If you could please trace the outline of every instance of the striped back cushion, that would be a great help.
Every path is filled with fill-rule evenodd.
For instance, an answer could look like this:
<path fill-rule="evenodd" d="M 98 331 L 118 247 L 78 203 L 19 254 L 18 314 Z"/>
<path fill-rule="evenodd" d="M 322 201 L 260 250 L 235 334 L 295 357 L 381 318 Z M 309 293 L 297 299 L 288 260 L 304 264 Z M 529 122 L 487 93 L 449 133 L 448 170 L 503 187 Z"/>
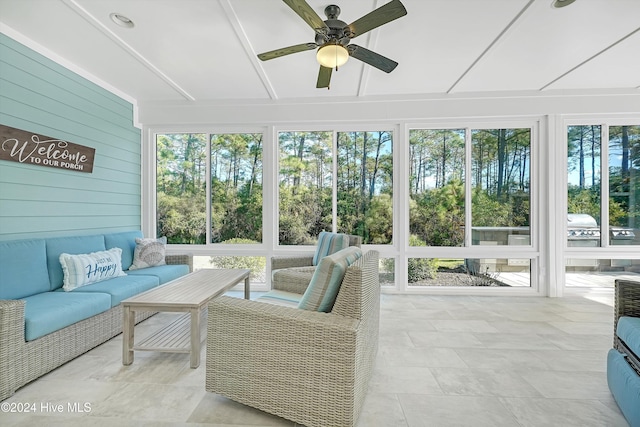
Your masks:
<path fill-rule="evenodd" d="M 315 267 L 323 257 L 333 254 L 349 246 L 349 235 L 322 231 L 319 235 L 315 253 L 313 257 L 312 263 Z"/>
<path fill-rule="evenodd" d="M 314 311 L 330 312 L 333 306 L 348 266 L 362 256 L 362 252 L 360 248 L 356 247 L 348 247 L 333 254 L 322 258 L 297 308 Z"/>

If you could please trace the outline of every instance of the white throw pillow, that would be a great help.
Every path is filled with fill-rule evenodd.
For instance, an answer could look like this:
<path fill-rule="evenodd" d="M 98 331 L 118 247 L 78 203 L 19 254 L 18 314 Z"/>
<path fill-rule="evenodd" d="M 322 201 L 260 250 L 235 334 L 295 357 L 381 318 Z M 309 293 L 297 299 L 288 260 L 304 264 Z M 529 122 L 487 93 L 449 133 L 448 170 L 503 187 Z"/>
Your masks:
<path fill-rule="evenodd" d="M 60 254 L 59 258 L 62 268 L 64 276 L 63 281 L 63 287 L 64 291 L 70 291 L 82 286 L 120 276 L 127 275 L 122 271 L 121 262 L 121 257 L 122 249 L 117 247 L 109 250 L 90 253 L 73 255 L 65 253 Z"/>
<path fill-rule="evenodd" d="M 136 245 L 133 262 L 129 269 L 132 270 L 144 268 L 161 265 L 165 265 L 166 236 L 157 239 L 149 238 L 135 238 Z"/>

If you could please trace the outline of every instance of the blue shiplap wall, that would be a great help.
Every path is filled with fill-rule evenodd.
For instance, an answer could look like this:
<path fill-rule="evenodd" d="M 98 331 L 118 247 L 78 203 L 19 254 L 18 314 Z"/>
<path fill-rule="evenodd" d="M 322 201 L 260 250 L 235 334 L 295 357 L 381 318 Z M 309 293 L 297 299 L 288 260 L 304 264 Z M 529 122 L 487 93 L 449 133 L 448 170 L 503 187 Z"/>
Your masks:
<path fill-rule="evenodd" d="M 0 240 L 94 233 L 138 229 L 141 225 L 141 186 L 140 165 L 141 131 L 133 125 L 133 105 L 4 35 L 0 33 L 0 124 L 95 148 L 94 173 L 83 173 L 0 160 Z"/>

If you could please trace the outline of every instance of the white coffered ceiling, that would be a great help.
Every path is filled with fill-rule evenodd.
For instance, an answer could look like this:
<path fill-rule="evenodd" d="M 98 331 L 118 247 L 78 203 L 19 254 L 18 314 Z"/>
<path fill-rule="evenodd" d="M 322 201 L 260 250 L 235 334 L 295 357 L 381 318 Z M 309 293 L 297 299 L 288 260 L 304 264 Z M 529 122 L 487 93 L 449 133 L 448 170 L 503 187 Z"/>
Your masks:
<path fill-rule="evenodd" d="M 397 97 L 513 91 L 612 91 L 616 93 L 638 93 L 640 89 L 640 0 L 578 0 L 563 8 L 552 8 L 553 0 L 402 0 L 409 14 L 358 38 L 353 42 L 399 62 L 397 69 L 389 75 L 352 58 L 333 75 L 330 90 L 315 88 L 318 66 L 313 49 L 262 63 L 257 57 L 258 53 L 314 40 L 313 30 L 281 0 L 0 0 L 0 28 L 8 35 L 31 44 L 80 69 L 138 101 L 165 101 L 290 100 L 295 98 L 392 96 Z M 386 0 L 335 1 L 343 9 L 339 19 L 349 23 L 384 4 Z M 124 15 L 136 24 L 130 29 L 117 26 L 108 16 L 114 12 Z M 313 9 L 323 18 L 328 1 L 308 0 Z"/>

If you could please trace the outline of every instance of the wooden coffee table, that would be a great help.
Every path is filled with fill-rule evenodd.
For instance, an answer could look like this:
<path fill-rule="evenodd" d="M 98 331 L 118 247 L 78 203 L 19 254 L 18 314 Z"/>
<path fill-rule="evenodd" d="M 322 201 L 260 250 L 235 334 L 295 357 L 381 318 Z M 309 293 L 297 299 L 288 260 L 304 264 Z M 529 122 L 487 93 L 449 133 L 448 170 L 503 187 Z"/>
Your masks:
<path fill-rule="evenodd" d="M 123 309 L 123 365 L 130 365 L 134 359 L 134 351 L 154 351 L 190 353 L 190 368 L 197 368 L 200 363 L 201 329 L 201 318 L 210 300 L 223 294 L 244 279 L 244 298 L 249 300 L 250 290 L 250 269 L 202 269 L 140 294 L 122 301 Z M 135 311 L 182 312 L 186 314 L 167 326 L 143 340 L 138 345 L 134 345 Z"/>

